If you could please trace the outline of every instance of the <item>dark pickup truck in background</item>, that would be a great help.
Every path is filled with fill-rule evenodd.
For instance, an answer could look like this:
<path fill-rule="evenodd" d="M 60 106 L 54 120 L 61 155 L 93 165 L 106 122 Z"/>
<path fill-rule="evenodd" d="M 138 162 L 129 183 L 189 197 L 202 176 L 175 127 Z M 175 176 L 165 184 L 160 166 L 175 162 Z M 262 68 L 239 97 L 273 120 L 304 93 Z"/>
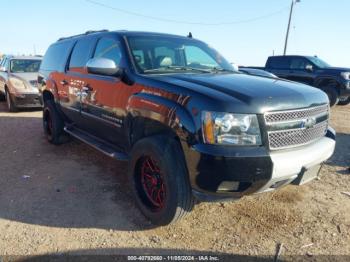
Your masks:
<path fill-rule="evenodd" d="M 332 67 L 318 57 L 310 56 L 273 56 L 268 58 L 265 67 L 249 67 L 247 68 L 261 69 L 272 73 L 278 77 L 310 85 L 319 88 L 328 94 L 330 105 L 333 106 L 337 104 L 342 105 L 346 105 L 350 103 L 350 68 L 342 68 Z"/>

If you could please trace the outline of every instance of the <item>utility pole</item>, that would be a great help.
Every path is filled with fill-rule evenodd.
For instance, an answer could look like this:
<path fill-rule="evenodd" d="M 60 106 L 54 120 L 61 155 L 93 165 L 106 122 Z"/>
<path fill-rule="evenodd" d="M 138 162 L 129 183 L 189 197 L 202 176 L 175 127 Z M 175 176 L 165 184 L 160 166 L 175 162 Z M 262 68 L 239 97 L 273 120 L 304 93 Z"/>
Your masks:
<path fill-rule="evenodd" d="M 292 0 L 292 2 L 290 12 L 288 24 L 286 36 L 285 43 L 284 51 L 284 55 L 286 55 L 288 43 L 289 34 L 290 28 L 293 12 L 294 6 L 295 4 L 300 2 L 300 0 Z"/>

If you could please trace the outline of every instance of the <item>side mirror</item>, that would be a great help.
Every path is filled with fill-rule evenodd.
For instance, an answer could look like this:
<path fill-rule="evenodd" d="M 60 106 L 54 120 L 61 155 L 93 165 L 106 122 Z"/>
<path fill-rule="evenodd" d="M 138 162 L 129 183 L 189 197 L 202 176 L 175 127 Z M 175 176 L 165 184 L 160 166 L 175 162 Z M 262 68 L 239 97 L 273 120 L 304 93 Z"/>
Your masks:
<path fill-rule="evenodd" d="M 105 58 L 93 58 L 88 61 L 86 65 L 88 73 L 101 75 L 114 76 L 119 76 L 121 75 L 121 71 L 120 69 L 113 60 Z"/>
<path fill-rule="evenodd" d="M 7 71 L 5 67 L 0 67 L 0 72 L 6 72 Z"/>
<path fill-rule="evenodd" d="M 305 66 L 307 67 L 305 69 L 309 72 L 313 72 L 313 66 L 309 64 Z"/>

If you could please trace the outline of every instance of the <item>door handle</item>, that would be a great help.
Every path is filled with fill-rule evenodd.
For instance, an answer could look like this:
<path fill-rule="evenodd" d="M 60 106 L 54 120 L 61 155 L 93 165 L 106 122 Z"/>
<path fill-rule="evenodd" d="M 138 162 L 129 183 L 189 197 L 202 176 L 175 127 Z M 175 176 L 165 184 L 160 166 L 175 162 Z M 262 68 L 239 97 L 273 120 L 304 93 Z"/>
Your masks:
<path fill-rule="evenodd" d="M 59 82 L 61 83 L 59 84 L 63 85 L 67 85 L 69 83 L 65 80 L 63 80 Z"/>

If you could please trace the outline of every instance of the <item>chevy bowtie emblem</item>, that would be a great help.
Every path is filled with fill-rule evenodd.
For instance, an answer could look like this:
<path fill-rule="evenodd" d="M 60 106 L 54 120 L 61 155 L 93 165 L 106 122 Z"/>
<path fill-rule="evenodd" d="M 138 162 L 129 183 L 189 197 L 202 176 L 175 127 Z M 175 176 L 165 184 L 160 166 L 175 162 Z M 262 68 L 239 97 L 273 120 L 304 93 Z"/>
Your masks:
<path fill-rule="evenodd" d="M 314 127 L 316 125 L 316 121 L 317 122 L 315 117 L 310 117 L 302 121 L 301 126 L 301 128 L 305 128 L 308 129 Z"/>

